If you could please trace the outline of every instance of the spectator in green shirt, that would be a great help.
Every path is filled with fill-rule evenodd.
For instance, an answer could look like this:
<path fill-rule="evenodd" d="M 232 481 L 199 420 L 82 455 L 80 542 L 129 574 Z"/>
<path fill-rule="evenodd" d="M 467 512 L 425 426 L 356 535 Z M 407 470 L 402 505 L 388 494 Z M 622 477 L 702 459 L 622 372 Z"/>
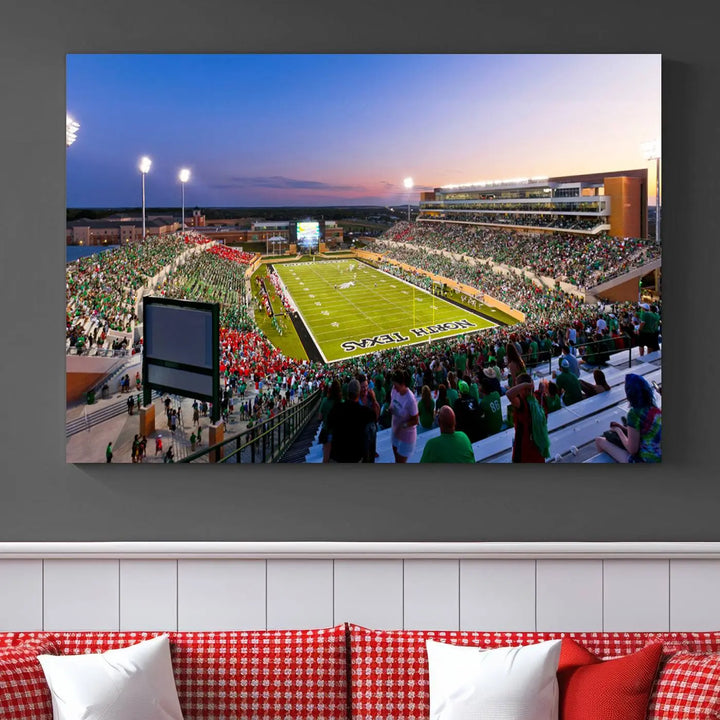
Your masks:
<path fill-rule="evenodd" d="M 423 429 L 428 430 L 433 427 L 435 416 L 435 404 L 432 398 L 430 389 L 427 385 L 423 385 L 421 391 L 421 397 L 418 403 L 419 417 L 419 423 Z"/>
<path fill-rule="evenodd" d="M 640 305 L 639 322 L 640 320 L 639 331 L 638 344 L 640 348 L 640 354 L 643 355 L 646 346 L 649 353 L 659 349 L 659 344 L 658 340 L 660 316 L 655 311 L 655 306 L 651 307 L 647 302 Z"/>
<path fill-rule="evenodd" d="M 502 428 L 503 420 L 500 394 L 496 388 L 497 382 L 494 371 L 489 368 L 483 369 L 483 375 L 480 379 L 482 393 L 479 406 L 482 417 L 482 437 L 486 437 L 498 433 Z"/>
<path fill-rule="evenodd" d="M 570 370 L 570 364 L 567 359 L 563 358 L 560 363 L 561 371 L 560 375 L 556 379 L 556 384 L 560 391 L 562 399 L 567 407 L 583 399 L 583 394 L 581 385 L 579 380 Z"/>
<path fill-rule="evenodd" d="M 438 419 L 441 432 L 439 436 L 428 441 L 425 446 L 420 462 L 425 463 L 474 463 L 475 459 L 470 441 L 465 433 L 460 431 L 455 431 L 455 413 L 449 406 L 443 406 L 438 414 Z"/>
<path fill-rule="evenodd" d="M 447 392 L 448 404 L 453 407 L 455 402 L 459 396 L 457 375 L 453 372 L 449 372 L 447 375 Z"/>
<path fill-rule="evenodd" d="M 546 413 L 546 415 L 557 410 L 561 409 L 561 399 L 557 385 L 551 381 L 547 381 L 543 383 L 542 400 L 542 406 Z"/>
<path fill-rule="evenodd" d="M 462 377 L 464 375 L 467 365 L 467 352 L 463 345 L 457 351 L 454 356 L 454 361 L 456 373 L 458 377 Z"/>

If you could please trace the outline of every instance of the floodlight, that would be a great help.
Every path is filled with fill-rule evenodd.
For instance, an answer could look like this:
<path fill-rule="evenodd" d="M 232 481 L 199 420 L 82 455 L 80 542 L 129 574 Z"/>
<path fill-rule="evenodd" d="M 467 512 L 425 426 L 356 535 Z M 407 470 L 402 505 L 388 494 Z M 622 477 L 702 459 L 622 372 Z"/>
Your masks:
<path fill-rule="evenodd" d="M 406 177 L 403 181 L 404 186 L 409 192 L 413 187 L 413 179 L 410 177 Z M 411 216 L 409 197 L 408 198 L 408 204 L 407 208 L 408 210 L 408 222 L 410 222 Z"/>
<path fill-rule="evenodd" d="M 151 160 L 147 156 L 143 156 L 140 161 L 139 169 L 140 169 L 142 180 L 142 235 L 144 241 L 146 237 L 145 190 L 145 176 L 148 172 L 152 164 Z"/>
<path fill-rule="evenodd" d="M 659 138 L 654 140 L 645 142 L 641 144 L 641 148 L 645 159 L 648 160 L 659 159 L 661 156 L 661 146 Z"/>
<path fill-rule="evenodd" d="M 655 199 L 656 213 L 656 228 L 655 232 L 656 242 L 660 242 L 660 228 L 661 220 L 660 216 L 661 212 L 660 203 L 660 173 L 661 145 L 660 138 L 642 143 L 641 147 L 644 157 L 647 161 L 656 160 L 656 195 Z"/>
<path fill-rule="evenodd" d="M 80 126 L 75 120 L 68 115 L 66 115 L 66 146 L 70 147 L 69 146 L 74 143 L 77 138 L 77 132 Z"/>
<path fill-rule="evenodd" d="M 184 193 L 185 183 L 189 180 L 190 174 L 190 169 L 181 169 L 179 173 L 179 179 L 181 183 L 182 193 L 182 230 L 186 229 L 185 228 L 185 204 Z"/>

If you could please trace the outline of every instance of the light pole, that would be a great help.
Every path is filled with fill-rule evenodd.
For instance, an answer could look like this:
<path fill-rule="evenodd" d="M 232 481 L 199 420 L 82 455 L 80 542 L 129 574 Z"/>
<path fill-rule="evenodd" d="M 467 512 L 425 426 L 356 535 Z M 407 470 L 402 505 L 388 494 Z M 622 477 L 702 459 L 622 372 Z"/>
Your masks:
<path fill-rule="evenodd" d="M 189 180 L 190 176 L 190 171 L 187 169 L 181 169 L 179 175 L 179 179 L 181 183 L 182 191 L 182 231 L 186 230 L 185 229 L 185 208 L 184 193 L 185 183 Z"/>
<path fill-rule="evenodd" d="M 660 209 L 660 172 L 661 144 L 659 139 L 643 143 L 642 147 L 645 159 L 649 161 L 654 159 L 656 162 L 656 199 L 655 203 L 656 211 L 656 232 L 655 230 L 656 243 L 660 243 L 660 228 L 661 224 Z"/>
<path fill-rule="evenodd" d="M 77 132 L 80 126 L 75 120 L 68 115 L 66 115 L 66 146 L 68 147 L 76 141 L 77 137 Z"/>
<path fill-rule="evenodd" d="M 409 192 L 413 187 L 413 179 L 410 177 L 406 177 L 403 182 L 404 186 L 408 192 L 408 222 L 410 222 L 410 199 Z"/>
<path fill-rule="evenodd" d="M 141 173 L 142 179 L 142 237 L 144 241 L 146 237 L 146 227 L 145 204 L 145 177 L 151 166 L 151 160 L 146 156 L 142 156 L 139 167 Z"/>

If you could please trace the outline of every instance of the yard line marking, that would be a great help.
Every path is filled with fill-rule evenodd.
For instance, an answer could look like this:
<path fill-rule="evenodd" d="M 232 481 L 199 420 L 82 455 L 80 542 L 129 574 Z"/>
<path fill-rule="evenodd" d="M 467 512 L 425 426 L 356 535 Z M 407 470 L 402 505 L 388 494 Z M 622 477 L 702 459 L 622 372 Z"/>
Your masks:
<path fill-rule="evenodd" d="M 361 310 L 356 303 L 352 302 L 349 298 L 345 298 L 347 302 L 351 305 L 362 315 L 368 319 L 373 325 L 382 330 L 382 326 L 378 322 L 374 320 Z M 331 283 L 320 275 L 318 273 L 315 268 L 315 264 L 312 264 L 312 271 L 315 276 L 329 287 L 331 287 Z"/>
<path fill-rule="evenodd" d="M 322 304 L 323 310 L 318 313 L 326 317 L 325 321 L 314 315 L 320 326 L 312 332 L 302 313 L 300 316 L 318 348 L 321 342 L 332 349 L 332 356 L 337 352 L 336 345 L 354 334 L 369 335 L 375 327 L 383 331 L 389 314 L 393 317 L 393 326 L 416 327 L 412 322 L 414 305 L 412 310 L 399 305 L 381 291 L 393 292 L 388 288 L 385 278 L 391 279 L 390 286 L 395 289 L 391 296 L 398 300 L 398 289 L 405 287 L 413 288 L 414 294 L 427 295 L 433 300 L 421 314 L 429 316 L 419 318 L 421 325 L 443 323 L 456 320 L 452 315 L 460 314 L 476 323 L 475 328 L 465 331 L 421 337 L 416 342 L 398 343 L 395 347 L 404 347 L 421 344 L 429 340 L 445 340 L 465 334 L 474 334 L 498 325 L 475 313 L 469 308 L 459 307 L 422 288 L 377 268 L 360 263 L 354 273 L 348 271 L 335 273 L 328 267 L 320 268 L 320 264 L 297 264 L 300 274 L 289 268 L 293 281 L 303 280 L 304 290 L 310 289 Z M 360 352 L 343 353 L 338 359 L 328 360 L 321 349 L 322 356 L 330 363 L 359 356 L 370 355 L 380 350 L 368 351 L 360 348 Z M 334 287 L 334 281 L 349 277 L 354 279 L 355 285 L 340 294 Z M 348 259 L 322 262 L 326 266 L 330 264 L 349 264 Z M 405 335 L 410 332 L 406 327 L 400 327 Z M 436 310 L 431 321 L 429 314 L 431 310 Z M 415 297 L 416 301 L 424 302 L 424 298 Z M 322 273 L 329 271 L 328 280 Z M 292 292 L 287 291 L 293 301 Z M 377 288 L 378 281 L 383 285 Z"/>

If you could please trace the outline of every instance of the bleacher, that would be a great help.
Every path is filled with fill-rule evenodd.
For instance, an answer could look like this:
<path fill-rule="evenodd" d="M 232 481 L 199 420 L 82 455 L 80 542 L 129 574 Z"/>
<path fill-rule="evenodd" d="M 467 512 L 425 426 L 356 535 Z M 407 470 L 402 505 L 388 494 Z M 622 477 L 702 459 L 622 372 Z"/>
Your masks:
<path fill-rule="evenodd" d="M 548 430 L 551 443 L 549 461 L 557 463 L 593 463 L 614 462 L 606 453 L 598 453 L 593 440 L 608 429 L 612 421 L 621 422 L 621 418 L 627 415 L 629 408 L 625 395 L 624 384 L 625 376 L 629 373 L 642 374 L 649 382 L 661 384 L 662 374 L 660 367 L 661 351 L 639 356 L 639 348 L 633 348 L 631 367 L 628 350 L 623 350 L 612 355 L 603 371 L 611 390 L 585 399 L 570 406 L 564 406 L 548 416 Z M 510 427 L 498 433 L 472 444 L 476 462 L 506 463 L 511 461 L 514 428 Z M 391 441 L 391 429 L 378 432 L 376 445 L 377 463 L 394 463 Z M 439 427 L 429 430 L 419 430 L 415 449 L 408 462 L 419 463 L 426 442 L 440 434 Z M 322 463 L 322 447 L 318 444 L 317 435 L 305 459 L 309 463 Z M 533 369 L 532 373 L 536 381 L 549 376 L 548 366 L 544 364 Z M 581 379 L 593 383 L 592 370 L 581 369 Z M 507 417 L 508 401 L 505 396 L 501 398 L 503 417 Z M 658 406 L 661 402 L 661 396 L 656 394 Z"/>

